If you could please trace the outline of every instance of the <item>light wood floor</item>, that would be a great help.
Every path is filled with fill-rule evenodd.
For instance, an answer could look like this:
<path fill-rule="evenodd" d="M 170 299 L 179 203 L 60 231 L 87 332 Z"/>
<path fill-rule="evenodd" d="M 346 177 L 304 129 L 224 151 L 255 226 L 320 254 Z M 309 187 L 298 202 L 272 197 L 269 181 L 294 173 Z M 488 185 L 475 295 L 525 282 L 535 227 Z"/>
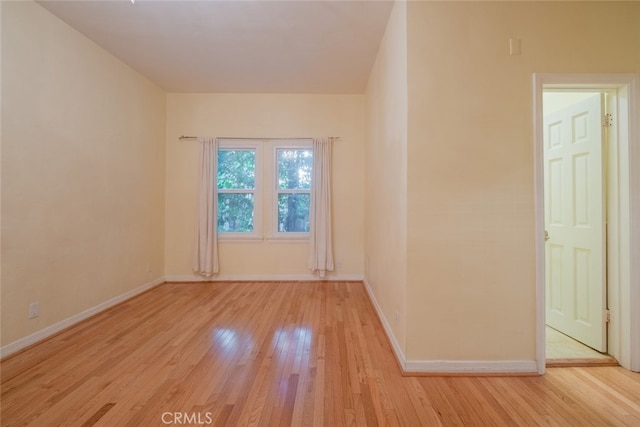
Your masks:
<path fill-rule="evenodd" d="M 1 426 L 29 425 L 38 426 L 162 426 L 179 416 L 183 425 L 250 426 L 342 426 L 346 425 L 437 426 L 541 426 L 587 426 L 640 425 L 640 375 L 617 367 L 575 368 L 552 368 L 542 377 L 402 377 L 382 328 L 361 283 L 327 283 L 232 283 L 166 284 L 87 321 L 1 363 Z"/>

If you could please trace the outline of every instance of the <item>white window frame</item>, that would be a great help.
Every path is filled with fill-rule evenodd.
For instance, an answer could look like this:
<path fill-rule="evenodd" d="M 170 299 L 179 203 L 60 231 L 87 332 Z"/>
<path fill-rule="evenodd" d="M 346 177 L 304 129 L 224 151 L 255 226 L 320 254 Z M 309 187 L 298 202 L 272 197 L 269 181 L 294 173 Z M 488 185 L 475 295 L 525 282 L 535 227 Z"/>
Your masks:
<path fill-rule="evenodd" d="M 288 150 L 286 149 L 297 150 L 303 149 L 313 151 L 312 139 L 301 139 L 299 140 L 274 140 L 271 145 L 272 155 L 272 161 L 271 174 L 272 172 L 271 187 L 272 193 L 270 197 L 271 201 L 269 233 L 269 239 L 283 241 L 287 240 L 304 242 L 309 239 L 309 232 L 280 232 L 278 228 L 278 196 L 282 193 L 290 193 L 309 194 L 311 199 L 313 196 L 313 189 L 314 183 L 312 179 L 310 190 L 280 190 L 278 179 L 278 150 Z"/>
<path fill-rule="evenodd" d="M 218 151 L 223 150 L 250 150 L 255 152 L 255 184 L 253 190 L 233 190 L 233 191 L 218 189 L 218 194 L 224 193 L 231 194 L 247 193 L 248 194 L 253 193 L 254 197 L 253 214 L 253 223 L 254 227 L 252 232 L 228 232 L 218 231 L 218 237 L 220 241 L 231 240 L 261 240 L 263 235 L 262 228 L 262 218 L 263 208 L 262 187 L 263 175 L 262 142 L 257 140 L 235 140 L 230 139 L 219 141 Z M 217 164 L 216 166 L 216 177 L 217 175 Z M 219 202 L 216 197 L 216 204 Z M 217 217 L 216 219 L 216 228 L 217 226 Z"/>

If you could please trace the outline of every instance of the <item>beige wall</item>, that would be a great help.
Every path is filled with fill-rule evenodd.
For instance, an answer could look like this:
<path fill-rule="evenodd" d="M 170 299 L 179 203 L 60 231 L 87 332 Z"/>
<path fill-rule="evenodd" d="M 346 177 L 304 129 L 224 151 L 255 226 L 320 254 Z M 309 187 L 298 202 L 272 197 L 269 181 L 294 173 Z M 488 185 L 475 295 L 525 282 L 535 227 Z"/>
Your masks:
<path fill-rule="evenodd" d="M 189 135 L 262 138 L 332 136 L 341 136 L 334 144 L 333 186 L 334 258 L 343 267 L 329 277 L 343 276 L 362 277 L 363 268 L 363 138 L 364 120 L 362 95 L 309 95 L 247 94 L 167 94 L 167 156 L 166 245 L 165 252 L 167 279 L 183 279 L 192 277 L 191 263 L 196 201 L 197 169 L 197 141 L 179 141 L 178 137 L 183 134 Z M 307 266 L 308 246 L 307 242 L 289 243 L 260 240 L 247 242 L 220 242 L 220 277 L 280 278 L 310 276 Z"/>
<path fill-rule="evenodd" d="M 37 4 L 30 2 L 2 2 L 2 284 L 2 346 L 11 343 L 163 276 L 164 216 L 164 179 L 165 93 L 62 22 Z M 40 318 L 27 319 L 28 305 L 34 301 L 40 301 Z"/>
<path fill-rule="evenodd" d="M 554 2 L 412 2 L 408 4 L 409 136 L 408 159 L 408 302 L 407 358 L 414 360 L 535 360 L 534 210 L 533 178 L 532 77 L 533 72 L 576 73 L 638 73 L 640 69 L 640 3 Z M 522 40 L 522 55 L 509 57 L 508 41 L 511 36 Z"/>
<path fill-rule="evenodd" d="M 405 351 L 407 304 L 406 298 L 407 254 L 407 98 L 406 2 L 397 2 L 394 6 L 386 31 L 370 75 L 366 91 L 365 200 L 365 216 L 366 238 L 365 255 L 367 260 L 366 279 L 402 351 Z"/>

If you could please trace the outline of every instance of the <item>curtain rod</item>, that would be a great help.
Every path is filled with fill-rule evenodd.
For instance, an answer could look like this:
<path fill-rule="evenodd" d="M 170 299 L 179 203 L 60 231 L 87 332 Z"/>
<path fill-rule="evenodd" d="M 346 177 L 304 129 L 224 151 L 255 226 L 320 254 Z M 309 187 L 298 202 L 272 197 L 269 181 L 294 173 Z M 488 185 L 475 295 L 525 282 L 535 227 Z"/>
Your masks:
<path fill-rule="evenodd" d="M 266 139 L 271 140 L 286 140 L 293 139 L 297 140 L 304 139 L 313 139 L 309 137 L 304 137 L 296 138 L 292 137 L 274 138 L 253 138 L 231 137 L 218 137 L 218 139 L 233 140 L 262 140 Z M 197 136 L 188 136 L 182 135 L 177 139 L 182 140 L 190 140 L 197 139 Z M 329 139 L 335 140 L 340 139 L 340 137 L 330 136 Z"/>

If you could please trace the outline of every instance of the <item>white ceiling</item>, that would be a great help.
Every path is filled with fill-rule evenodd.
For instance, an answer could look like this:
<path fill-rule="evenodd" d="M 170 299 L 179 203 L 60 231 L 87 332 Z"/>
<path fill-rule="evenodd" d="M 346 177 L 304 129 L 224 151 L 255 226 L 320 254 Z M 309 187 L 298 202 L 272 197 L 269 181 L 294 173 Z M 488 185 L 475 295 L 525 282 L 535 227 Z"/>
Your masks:
<path fill-rule="evenodd" d="M 83 1 L 43 0 L 38 2 L 49 11 L 169 92 L 308 93 L 362 93 L 384 32 L 393 2 L 376 0 L 344 1 L 313 1 L 301 0 L 279 1 L 242 1 L 136 0 L 134 5 L 129 0 Z"/>

